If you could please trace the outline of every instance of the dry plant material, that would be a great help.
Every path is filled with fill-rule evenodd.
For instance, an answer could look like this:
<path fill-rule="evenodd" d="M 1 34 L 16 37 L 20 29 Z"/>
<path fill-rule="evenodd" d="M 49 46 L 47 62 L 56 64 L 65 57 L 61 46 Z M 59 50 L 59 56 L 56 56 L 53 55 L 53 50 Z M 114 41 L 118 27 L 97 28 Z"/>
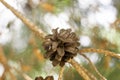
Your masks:
<path fill-rule="evenodd" d="M 60 71 L 58 80 L 62 80 L 63 73 L 64 71 L 64 66 L 63 68 L 62 66 Z"/>
<path fill-rule="evenodd" d="M 49 12 L 53 12 L 55 8 L 54 5 L 53 5 L 49 3 L 41 3 L 40 6 L 45 10 Z"/>
<path fill-rule="evenodd" d="M 97 74 L 101 79 L 102 80 L 107 80 L 104 76 L 103 77 L 101 73 L 100 75 L 100 73 L 97 69 L 96 67 L 86 55 L 82 54 L 81 54 L 84 58 L 88 60 L 89 63 L 93 69 L 94 70 L 95 70 Z"/>
<path fill-rule="evenodd" d="M 83 48 L 85 49 L 81 49 L 79 52 L 79 53 L 92 52 L 102 53 L 106 55 L 104 56 L 109 56 L 118 58 L 119 59 L 120 59 L 120 55 L 110 51 L 101 49 L 88 48 Z"/>
<path fill-rule="evenodd" d="M 71 59 L 70 61 L 69 59 L 69 63 L 74 67 L 84 80 L 92 80 L 88 75 L 87 73 L 86 75 L 86 73 L 83 69 L 82 65 L 81 65 L 77 62 L 75 60 Z"/>
<path fill-rule="evenodd" d="M 41 77 L 36 77 L 35 80 L 50 80 L 54 80 L 53 76 L 48 76 L 44 79 L 42 78 L 44 77 L 39 76 Z"/>
<path fill-rule="evenodd" d="M 88 75 L 91 80 L 97 80 L 97 79 L 92 73 L 88 71 L 85 67 L 81 66 L 82 70 Z"/>
<path fill-rule="evenodd" d="M 81 44 L 77 41 L 79 40 L 75 33 L 70 31 L 72 30 L 70 29 L 68 29 L 64 30 L 66 29 L 61 29 L 58 34 L 58 29 L 59 28 L 55 29 L 52 30 L 53 34 L 50 34 L 45 37 L 45 41 L 43 42 L 43 46 L 46 51 L 45 58 L 50 58 L 50 59 L 52 62 L 53 66 L 55 66 L 59 64 L 61 67 L 65 65 L 65 62 L 69 61 L 68 60 L 73 58 L 78 52 L 79 51 L 78 46 Z"/>
<path fill-rule="evenodd" d="M 11 79 L 13 80 L 17 80 L 15 76 L 11 71 L 10 69 L 11 69 L 7 62 L 8 62 L 8 61 L 5 55 L 3 54 L 5 54 L 2 47 L 0 45 L 0 63 L 2 63 L 3 67 L 4 65 L 5 70 L 2 76 L 2 78 L 5 78 L 6 77 L 6 73 L 9 73 Z M 0 78 L 1 80 L 1 76 Z"/>
<path fill-rule="evenodd" d="M 52 62 L 53 66 L 55 66 L 59 64 L 60 66 L 64 66 L 65 62 L 66 62 L 71 59 L 77 54 L 78 50 L 77 46 L 78 47 L 80 45 L 78 41 L 78 38 L 77 38 L 75 33 L 70 31 L 72 30 L 70 29 L 66 29 L 68 30 L 61 29 L 59 33 L 58 34 L 57 29 L 53 29 L 53 34 L 51 34 L 45 37 L 45 41 L 44 41 L 43 45 L 46 51 L 45 58 L 49 58 Z M 0 0 L 1 3 L 3 4 L 9 9 L 20 19 L 21 19 L 24 24 L 26 24 L 29 29 L 33 32 L 40 38 L 44 40 L 44 37 L 46 34 L 34 24 L 26 18 L 19 12 L 8 4 L 3 0 Z M 115 57 L 120 59 L 120 55 L 116 54 L 112 52 L 100 49 L 95 49 L 89 48 L 91 49 L 83 49 L 79 51 L 80 53 L 85 52 L 94 52 L 103 53 L 107 56 L 110 56 Z M 81 65 L 77 65 L 79 64 L 74 61 L 72 59 L 70 63 L 76 68 L 76 69 L 82 77 L 86 80 L 92 80 L 89 77 L 81 67 Z M 41 78 L 36 78 L 36 80 L 53 80 L 53 78 L 47 77 L 45 79 Z"/>
<path fill-rule="evenodd" d="M 21 73 L 24 79 L 27 80 L 33 80 L 31 77 L 26 74 L 22 73 Z"/>

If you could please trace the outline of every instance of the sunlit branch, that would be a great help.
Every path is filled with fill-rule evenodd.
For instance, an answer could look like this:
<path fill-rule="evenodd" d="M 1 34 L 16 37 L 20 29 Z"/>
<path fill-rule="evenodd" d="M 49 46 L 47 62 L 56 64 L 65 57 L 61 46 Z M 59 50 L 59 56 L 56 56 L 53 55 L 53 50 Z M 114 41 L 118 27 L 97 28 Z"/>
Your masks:
<path fill-rule="evenodd" d="M 85 68 L 82 66 L 81 65 L 82 70 L 89 76 L 91 80 L 97 80 L 97 78 L 90 72 Z"/>
<path fill-rule="evenodd" d="M 64 66 L 63 68 L 62 66 L 60 71 L 58 80 L 62 80 L 64 70 Z"/>
<path fill-rule="evenodd" d="M 10 67 L 13 69 L 19 74 L 22 75 L 25 80 L 34 80 L 26 74 L 19 70 L 14 67 Z"/>
<path fill-rule="evenodd" d="M 120 55 L 117 54 L 113 52 L 106 50 L 100 49 L 88 48 L 84 48 L 85 49 L 81 49 L 79 52 L 81 55 L 81 53 L 94 52 L 98 53 L 105 54 L 105 56 L 109 56 L 118 58 L 119 59 L 120 59 Z"/>
<path fill-rule="evenodd" d="M 79 54 L 81 55 L 86 59 L 87 59 L 92 68 L 93 68 L 100 77 L 102 80 L 108 80 L 103 76 L 102 76 L 95 66 L 87 56 L 83 54 Z"/>
<path fill-rule="evenodd" d="M 76 60 L 71 59 L 70 61 L 69 59 L 69 63 L 74 67 L 84 80 L 93 80 L 91 79 L 90 78 L 85 72 L 82 68 L 80 64 L 75 61 Z"/>

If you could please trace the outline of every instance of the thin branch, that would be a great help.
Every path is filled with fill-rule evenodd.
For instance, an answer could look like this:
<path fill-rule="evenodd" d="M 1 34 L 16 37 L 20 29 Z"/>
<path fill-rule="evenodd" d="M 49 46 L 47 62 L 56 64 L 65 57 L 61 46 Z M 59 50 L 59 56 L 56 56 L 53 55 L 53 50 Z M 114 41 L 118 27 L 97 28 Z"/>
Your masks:
<path fill-rule="evenodd" d="M 25 80 L 34 80 L 26 74 L 22 74 Z"/>
<path fill-rule="evenodd" d="M 89 76 L 85 73 L 80 64 L 76 62 L 76 61 L 72 59 L 72 60 L 69 61 L 69 62 L 78 72 L 81 76 L 81 78 L 82 76 L 84 80 L 91 80 Z"/>
<path fill-rule="evenodd" d="M 39 26 L 37 26 L 33 23 L 30 21 L 28 20 L 30 19 L 28 19 L 22 15 L 19 11 L 15 9 L 3 0 L 0 0 L 1 3 L 9 9 L 11 10 L 9 11 L 12 11 L 20 20 L 21 18 L 21 20 L 31 31 L 41 39 L 44 39 L 45 34 L 46 35 L 42 30 L 37 27 Z"/>
<path fill-rule="evenodd" d="M 92 66 L 93 70 L 95 70 L 98 76 L 101 76 L 99 77 L 103 80 L 108 80 L 103 76 L 102 76 L 95 66 L 87 56 L 83 54 L 79 54 L 81 55 L 86 59 L 87 59 L 90 65 Z"/>
<path fill-rule="evenodd" d="M 24 79 L 27 80 L 33 80 L 31 77 L 19 70 L 14 67 L 11 68 L 13 69 L 18 73 L 23 76 Z"/>
<path fill-rule="evenodd" d="M 82 49 L 78 52 L 80 53 L 91 52 L 95 52 L 105 54 L 105 56 L 110 56 L 115 57 L 119 59 L 120 59 L 120 55 L 117 54 L 113 52 L 106 50 L 100 49 L 88 48 L 84 48 L 86 49 Z"/>
<path fill-rule="evenodd" d="M 81 65 L 82 70 L 89 76 L 91 80 L 97 80 L 97 78 L 85 68 L 82 66 Z"/>
<path fill-rule="evenodd" d="M 64 70 L 64 66 L 63 68 L 62 66 L 60 71 L 58 80 L 62 80 Z"/>
<path fill-rule="evenodd" d="M 7 62 L 8 62 L 6 56 L 5 57 L 3 49 L 0 45 L 0 63 L 2 63 L 5 69 L 4 74 L 4 76 L 6 76 L 5 73 L 7 73 L 8 72 L 12 80 L 16 80 L 16 78 L 14 74 L 12 73 L 10 69 L 11 69 Z"/>
<path fill-rule="evenodd" d="M 10 71 L 8 71 L 10 76 L 12 80 L 17 80 L 15 75 L 9 70 Z"/>

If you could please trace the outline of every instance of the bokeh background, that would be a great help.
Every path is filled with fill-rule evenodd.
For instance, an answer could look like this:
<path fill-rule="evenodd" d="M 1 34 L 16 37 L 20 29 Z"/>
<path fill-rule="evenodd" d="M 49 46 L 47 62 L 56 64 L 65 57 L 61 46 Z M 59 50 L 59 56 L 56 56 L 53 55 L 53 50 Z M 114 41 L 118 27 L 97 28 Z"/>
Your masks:
<path fill-rule="evenodd" d="M 46 33 L 51 33 L 51 30 L 55 28 L 64 29 L 70 28 L 75 32 L 76 32 L 79 37 L 79 41 L 81 44 L 79 48 L 81 49 L 86 48 L 92 48 L 103 49 L 111 51 L 119 54 L 120 52 L 120 0 L 4 0 L 20 12 L 34 23 L 41 29 Z M 49 60 L 45 60 L 43 56 L 44 52 L 44 51 L 41 45 L 42 41 L 34 35 L 15 15 L 1 3 L 0 4 L 0 80 L 25 80 L 24 78 L 27 76 L 31 77 L 34 80 L 34 78 L 38 76 L 42 76 L 45 77 L 49 75 L 53 75 L 55 79 L 56 80 L 58 79 L 59 70 L 60 70 L 59 66 L 55 67 L 54 68 Z M 120 60 L 108 56 L 102 55 L 95 53 L 85 53 L 91 60 L 96 66 L 99 71 L 103 75 L 109 80 L 120 80 Z M 82 80 L 82 78 L 70 64 L 66 64 L 66 65 L 63 78 L 65 79 L 63 80 Z M 91 72 L 94 73 L 89 66 L 88 62 L 82 57 L 78 54 L 74 59 L 85 67 Z"/>

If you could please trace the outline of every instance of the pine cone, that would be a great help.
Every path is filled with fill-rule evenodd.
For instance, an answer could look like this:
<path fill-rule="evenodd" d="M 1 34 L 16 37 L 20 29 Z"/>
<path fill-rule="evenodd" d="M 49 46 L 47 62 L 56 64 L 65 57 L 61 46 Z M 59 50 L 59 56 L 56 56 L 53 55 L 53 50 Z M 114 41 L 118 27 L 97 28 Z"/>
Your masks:
<path fill-rule="evenodd" d="M 54 80 L 53 76 L 48 76 L 44 79 L 42 78 L 44 77 L 39 76 L 41 77 L 36 77 L 35 80 L 50 80 Z"/>
<path fill-rule="evenodd" d="M 66 62 L 70 59 L 71 59 L 76 55 L 78 51 L 78 46 L 81 44 L 77 41 L 79 40 L 74 32 L 71 32 L 71 29 L 68 29 L 64 30 L 66 29 L 61 29 L 58 34 L 58 29 L 59 28 L 55 29 L 52 30 L 53 34 L 50 34 L 45 37 L 45 41 L 43 42 L 43 46 L 46 51 L 45 58 L 49 58 L 52 62 L 53 66 L 55 66 L 59 64 L 61 67 L 64 66 L 65 62 Z"/>

